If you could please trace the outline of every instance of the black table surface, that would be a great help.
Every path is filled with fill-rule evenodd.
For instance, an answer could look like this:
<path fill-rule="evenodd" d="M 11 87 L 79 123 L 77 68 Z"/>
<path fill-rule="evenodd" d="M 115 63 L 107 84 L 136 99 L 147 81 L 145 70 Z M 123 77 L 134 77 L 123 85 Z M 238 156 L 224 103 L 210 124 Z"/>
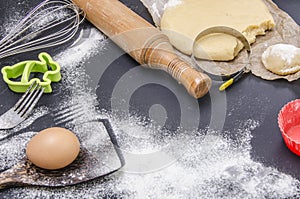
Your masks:
<path fill-rule="evenodd" d="M 300 180 L 300 171 L 299 166 L 300 162 L 300 158 L 289 151 L 283 141 L 277 123 L 277 116 L 279 111 L 283 105 L 292 100 L 300 97 L 300 80 L 292 82 L 291 83 L 284 80 L 268 81 L 263 80 L 253 75 L 247 75 L 225 92 L 227 110 L 232 110 L 231 114 L 227 116 L 223 129 L 225 132 L 235 128 L 235 121 L 260 118 L 260 126 L 252 131 L 252 148 L 251 156 L 254 160 L 262 163 L 267 166 L 271 166 L 284 173 L 289 174 Z M 117 61 L 113 62 L 109 68 L 119 68 L 105 78 L 98 79 L 98 86 L 97 93 L 101 99 L 101 108 L 109 110 L 111 107 L 111 99 L 113 87 L 121 76 L 123 74 L 131 68 L 139 65 L 127 55 L 122 55 Z M 145 112 L 150 105 L 156 103 L 159 99 L 161 105 L 170 106 L 171 114 L 176 114 L 176 110 L 171 109 L 178 102 L 168 99 L 172 97 L 164 88 L 156 88 L 152 85 L 156 95 L 148 94 L 152 93 L 151 88 L 139 91 L 134 95 L 135 99 L 131 99 L 132 105 L 140 108 L 132 108 L 136 111 Z M 41 0 L 25 1 L 17 0 L 15 1 L 0 1 L 0 26 L 14 10 L 28 9 Z M 300 24 L 300 0 L 273 0 L 277 5 L 292 16 L 295 21 Z M 11 99 L 15 100 L 20 96 L 11 92 L 4 92 L 9 95 L 4 97 L 2 94 L 7 87 L 1 79 L 0 84 L 0 105 L 0 111 L 3 112 L 8 109 L 10 104 L 7 99 Z M 137 0 L 122 0 L 125 4 L 147 20 L 151 22 L 151 18 L 146 8 Z M 208 95 L 198 100 L 201 116 L 204 113 L 211 114 L 211 96 Z M 202 118 L 199 124 L 199 128 L 205 128 L 208 123 L 207 118 Z M 7 58 L 1 62 L 1 68 L 4 64 L 13 62 L 12 58 Z M 32 55 L 20 55 L 16 58 L 21 60 Z M 176 128 L 171 121 L 169 128 Z M 165 96 L 156 100 L 155 96 Z M 42 99 L 42 103 L 46 103 L 48 99 Z M 9 195 L 9 192 L 4 193 Z M 123 68 L 123 70 L 118 69 Z"/>

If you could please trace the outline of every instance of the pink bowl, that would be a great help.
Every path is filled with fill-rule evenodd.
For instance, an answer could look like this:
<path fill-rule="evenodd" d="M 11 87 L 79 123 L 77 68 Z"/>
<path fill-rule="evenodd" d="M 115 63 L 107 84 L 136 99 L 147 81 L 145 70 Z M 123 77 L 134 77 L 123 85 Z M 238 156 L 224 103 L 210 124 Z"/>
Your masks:
<path fill-rule="evenodd" d="M 299 156 L 300 156 L 300 99 L 299 99 L 292 101 L 285 105 L 280 111 L 278 115 L 278 124 L 282 134 L 282 136 L 287 146 L 291 151 Z"/>

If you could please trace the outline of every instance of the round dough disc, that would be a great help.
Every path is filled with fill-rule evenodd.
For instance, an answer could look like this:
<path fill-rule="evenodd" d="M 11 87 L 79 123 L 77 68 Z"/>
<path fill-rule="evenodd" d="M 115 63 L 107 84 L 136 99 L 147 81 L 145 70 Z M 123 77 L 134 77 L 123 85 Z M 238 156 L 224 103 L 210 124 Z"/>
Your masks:
<path fill-rule="evenodd" d="M 293 74 L 299 71 L 300 71 L 300 49 L 292 45 L 284 44 L 276 44 L 278 45 L 273 45 L 268 48 L 267 49 L 263 54 L 262 57 L 262 61 L 267 70 L 268 70 L 278 75 L 288 75 Z"/>

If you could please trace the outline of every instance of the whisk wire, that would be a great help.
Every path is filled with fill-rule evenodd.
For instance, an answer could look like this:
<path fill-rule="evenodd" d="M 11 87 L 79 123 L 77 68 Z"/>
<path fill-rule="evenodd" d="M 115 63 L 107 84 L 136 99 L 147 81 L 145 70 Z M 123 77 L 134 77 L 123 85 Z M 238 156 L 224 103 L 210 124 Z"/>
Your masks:
<path fill-rule="evenodd" d="M 0 41 L 0 59 L 6 57 L 17 54 L 40 49 L 54 46 L 62 44 L 72 39 L 76 34 L 79 28 L 79 26 L 85 18 L 85 13 L 69 0 L 45 0 L 28 13 L 16 26 L 15 28 Z"/>
<path fill-rule="evenodd" d="M 18 33 L 19 30 L 23 30 L 25 29 L 21 29 L 25 26 L 25 28 L 30 21 L 31 20 L 27 20 L 31 17 L 35 15 L 33 14 L 40 8 L 48 2 L 50 0 L 45 0 L 47 1 L 42 2 L 30 11 L 16 26 L 16 27 L 11 30 L 0 42 L 0 43 L 4 43 L 0 46 L 1 47 L 12 40 L 13 38 L 18 37 L 16 36 L 20 34 L 20 32 Z"/>
<path fill-rule="evenodd" d="M 48 26 L 43 29 L 42 31 L 40 30 L 33 31 L 25 36 L 15 41 L 9 45 L 9 47 L 13 45 L 29 38 L 39 34 L 39 33 L 44 32 L 53 28 L 68 21 L 71 21 L 71 23 L 62 29 L 64 30 L 68 28 L 72 29 L 75 28 L 74 31 L 78 29 L 77 27 L 81 22 L 79 15 L 80 14 L 78 11 L 78 15 L 72 16 L 69 14 L 68 13 L 67 17 L 71 16 L 71 17 L 64 20 L 57 19 L 52 21 L 51 22 Z M 54 34 L 49 35 L 44 38 L 54 37 L 52 36 L 54 35 L 59 35 L 59 33 L 62 33 L 66 31 L 58 31 Z M 31 26 L 34 25 L 36 22 L 42 20 L 39 18 L 29 25 Z M 25 28 L 22 32 L 24 32 L 24 31 L 29 28 Z M 8 48 L 8 46 L 6 46 L 4 49 Z M 72 20 L 75 18 L 76 18 L 76 20 Z M 14 36 L 17 37 L 18 35 Z"/>

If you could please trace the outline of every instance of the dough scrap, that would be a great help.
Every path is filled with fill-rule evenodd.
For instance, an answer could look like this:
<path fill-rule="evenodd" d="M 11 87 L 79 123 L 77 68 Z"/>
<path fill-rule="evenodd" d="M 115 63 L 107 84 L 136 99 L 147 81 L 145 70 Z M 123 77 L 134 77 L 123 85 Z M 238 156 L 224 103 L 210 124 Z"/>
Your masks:
<path fill-rule="evenodd" d="M 300 49 L 292 45 L 286 44 L 278 44 L 268 47 L 262 56 L 262 61 L 267 70 L 268 70 L 278 75 L 288 75 L 293 74 L 299 71 L 300 71 Z"/>
<path fill-rule="evenodd" d="M 243 33 L 250 43 L 254 43 L 257 35 L 264 35 L 266 30 L 269 30 L 275 27 L 274 19 L 273 18 L 265 4 L 260 0 L 182 0 L 181 4 L 166 9 L 161 20 L 161 29 L 169 38 L 175 48 L 188 55 L 192 55 L 192 48 L 194 40 L 200 32 L 210 27 L 217 26 L 227 26 L 235 29 Z M 195 56 L 202 59 L 207 59 L 219 61 L 226 61 L 233 60 L 241 50 L 243 46 L 240 41 L 232 36 L 224 34 L 214 34 L 201 39 L 199 43 L 202 49 L 195 53 Z"/>

